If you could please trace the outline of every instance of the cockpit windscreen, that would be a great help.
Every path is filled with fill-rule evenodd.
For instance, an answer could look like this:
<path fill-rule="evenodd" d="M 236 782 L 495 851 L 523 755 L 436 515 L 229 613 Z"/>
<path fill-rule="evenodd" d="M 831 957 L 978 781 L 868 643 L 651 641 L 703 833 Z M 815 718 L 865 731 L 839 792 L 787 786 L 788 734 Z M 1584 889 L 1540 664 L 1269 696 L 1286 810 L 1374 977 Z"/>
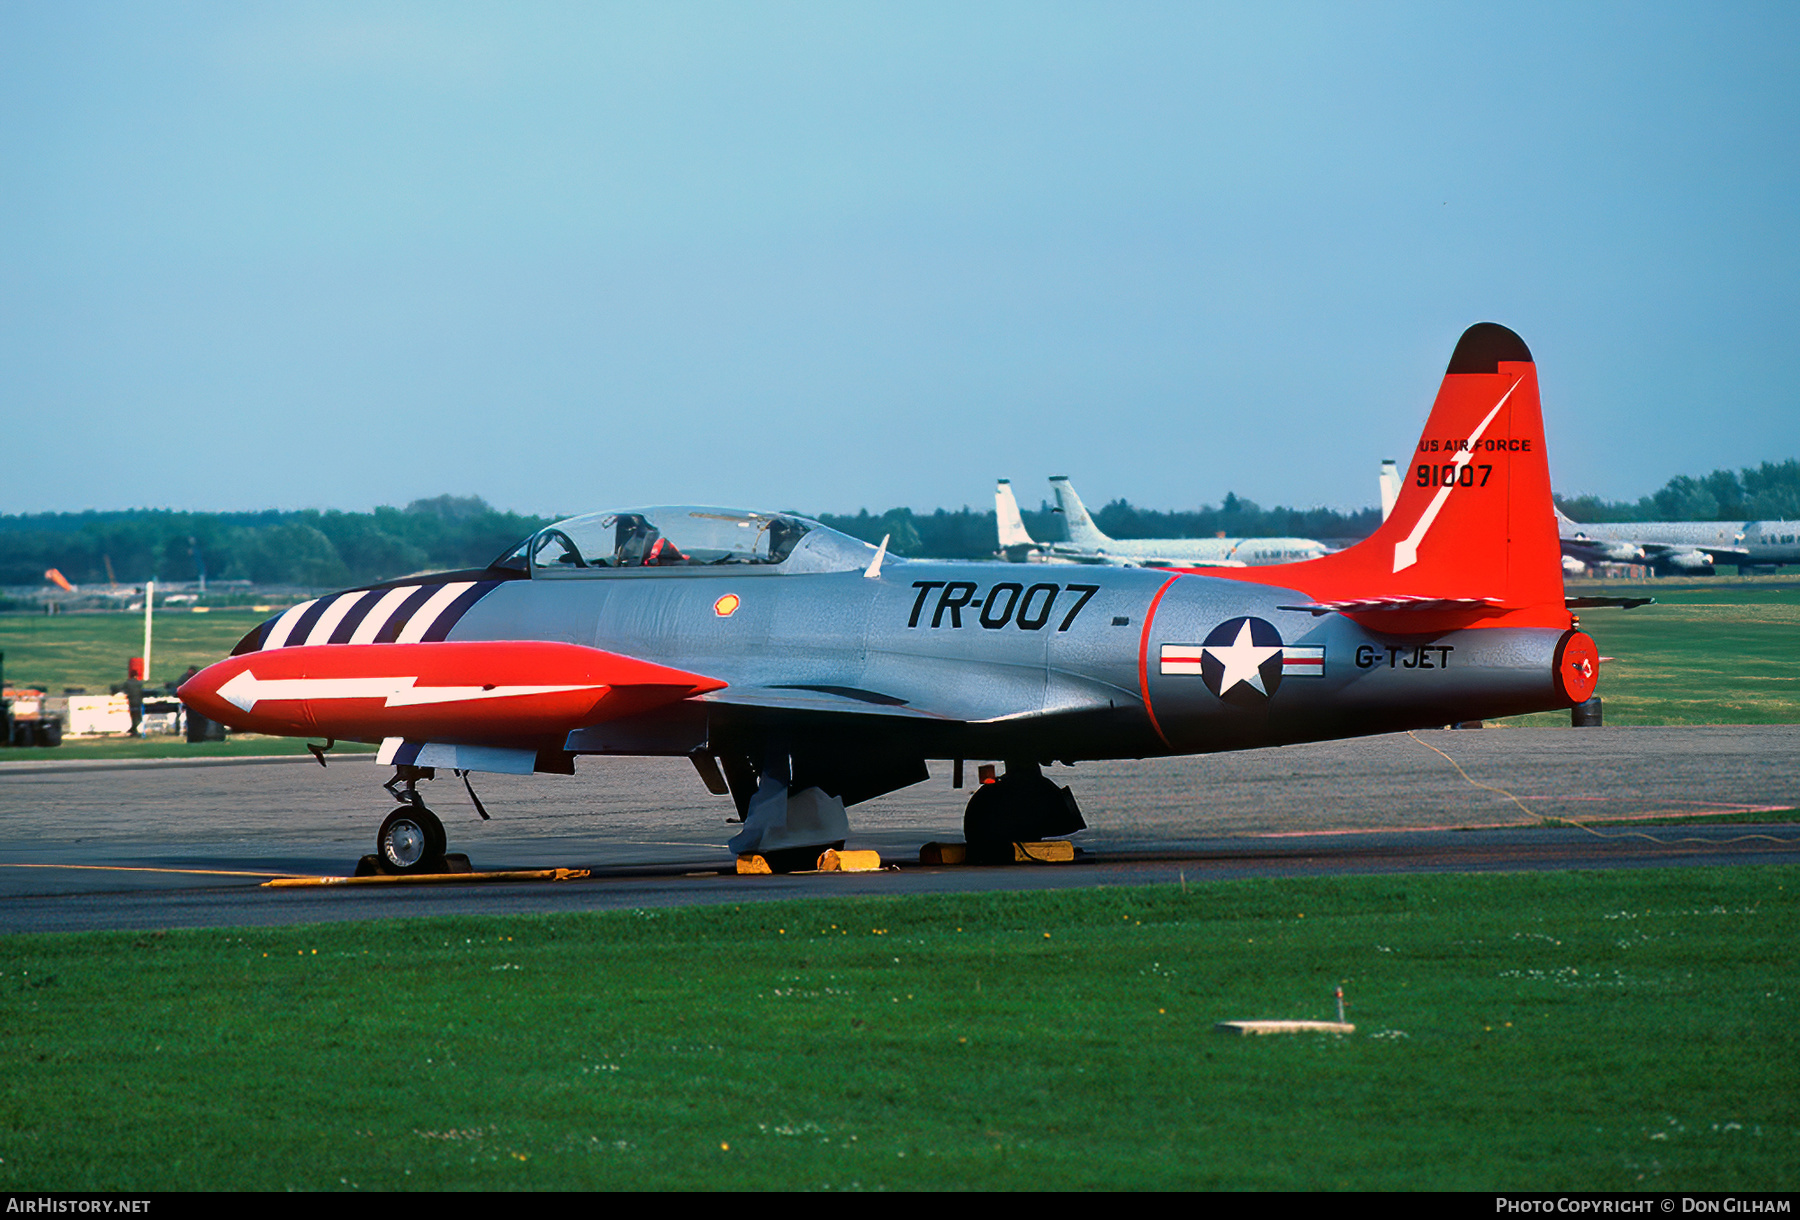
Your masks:
<path fill-rule="evenodd" d="M 500 562 L 505 566 L 547 571 L 685 566 L 774 565 L 782 563 L 813 525 L 798 517 L 730 509 L 695 507 L 666 507 L 589 514 L 562 520 L 538 532 Z"/>

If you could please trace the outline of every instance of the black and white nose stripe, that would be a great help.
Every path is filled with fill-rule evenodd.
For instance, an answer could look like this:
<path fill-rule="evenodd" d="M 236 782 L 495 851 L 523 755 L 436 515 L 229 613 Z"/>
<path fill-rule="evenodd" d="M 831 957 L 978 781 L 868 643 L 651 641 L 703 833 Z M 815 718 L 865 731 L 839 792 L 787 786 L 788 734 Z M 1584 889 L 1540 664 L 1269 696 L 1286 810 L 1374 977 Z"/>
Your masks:
<path fill-rule="evenodd" d="M 275 617 L 241 643 L 233 655 L 291 647 L 346 643 L 354 644 L 434 642 L 444 640 L 460 618 L 501 581 L 455 581 L 439 584 L 407 585 L 384 590 L 358 590 L 303 602 Z"/>
<path fill-rule="evenodd" d="M 422 641 L 439 618 L 465 593 L 474 587 L 473 582 L 455 582 L 440 586 L 416 613 L 411 616 L 396 636 L 396 643 L 413 643 Z"/>
<path fill-rule="evenodd" d="M 333 597 L 324 612 L 320 615 L 307 635 L 308 643 L 328 642 L 350 612 L 370 598 L 371 590 Z"/>
<path fill-rule="evenodd" d="M 375 642 L 375 637 L 393 616 L 398 608 L 416 591 L 414 587 L 401 587 L 382 591 L 377 598 L 360 604 L 356 614 L 347 616 L 330 642 L 345 642 L 353 644 L 366 644 Z M 342 641 L 337 637 L 343 635 Z"/>

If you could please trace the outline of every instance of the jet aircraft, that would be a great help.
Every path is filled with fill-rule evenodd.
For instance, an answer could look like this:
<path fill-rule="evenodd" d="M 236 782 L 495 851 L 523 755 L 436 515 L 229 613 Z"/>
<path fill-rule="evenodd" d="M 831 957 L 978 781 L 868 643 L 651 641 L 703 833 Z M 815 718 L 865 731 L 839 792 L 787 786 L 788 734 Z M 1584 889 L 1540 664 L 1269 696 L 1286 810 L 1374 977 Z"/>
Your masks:
<path fill-rule="evenodd" d="M 1098 529 L 1066 476 L 1052 476 L 1050 481 L 1070 544 L 1110 560 L 1157 567 L 1232 566 L 1278 565 L 1319 558 L 1330 551 L 1321 542 L 1300 538 L 1114 539 Z"/>
<path fill-rule="evenodd" d="M 688 506 L 600 512 L 553 523 L 482 569 L 408 578 L 309 600 L 267 620 L 179 691 L 193 710 L 243 731 L 378 742 L 396 805 L 380 825 L 376 852 L 388 872 L 442 869 L 447 836 L 416 786 L 437 770 L 572 773 L 577 755 L 685 755 L 713 794 L 730 795 L 743 822 L 734 851 L 813 853 L 846 837 L 848 807 L 929 778 L 928 761 L 998 760 L 1005 775 L 975 788 L 964 817 L 970 843 L 1047 838 L 1082 828 L 1078 802 L 1040 770 L 1051 762 L 1189 754 L 1355 736 L 1574 706 L 1594 693 L 1599 654 L 1566 605 L 1531 353 L 1512 331 L 1484 322 L 1461 337 L 1418 446 L 1422 480 L 1408 479 L 1389 518 L 1362 544 L 1301 563 L 1187 572 L 1104 566 L 1020 576 L 1018 566 L 904 560 L 795 515 Z"/>
<path fill-rule="evenodd" d="M 1785 563 L 1800 563 L 1800 523 L 1781 520 L 1753 522 L 1671 522 L 1624 524 L 1581 524 L 1570 519 L 1558 509 L 1556 513 L 1565 575 L 1582 576 L 1591 564 L 1602 562 L 1642 564 L 1666 574 L 1711 575 L 1716 563 L 1737 564 L 1742 571 L 1772 573 Z M 1383 520 L 1391 513 L 1401 484 L 1397 463 L 1392 458 L 1382 462 L 1379 483 Z"/>
<path fill-rule="evenodd" d="M 1665 574 L 1710 575 L 1718 564 L 1736 565 L 1741 571 L 1774 572 L 1783 564 L 1800 563 L 1800 522 L 1791 521 L 1576 523 L 1558 510 L 1556 514 L 1563 553 L 1585 564 L 1599 562 L 1642 564 Z"/>
<path fill-rule="evenodd" d="M 1314 540 L 1293 538 L 1113 539 L 1097 528 L 1066 476 L 1055 476 L 1049 479 L 1057 499 L 1056 513 L 1063 518 L 1066 540 L 1040 543 L 1033 540 L 1025 528 L 1009 480 L 999 480 L 996 489 L 996 517 L 1001 549 L 1011 561 L 1065 562 L 1155 567 L 1229 567 L 1291 563 L 1328 554 L 1328 548 Z"/>
<path fill-rule="evenodd" d="M 1128 561 L 1112 557 L 1067 541 L 1051 541 L 1039 542 L 1029 535 L 1009 479 L 998 479 L 995 494 L 997 533 L 1001 552 L 1009 562 L 1112 564 L 1116 566 L 1131 566 Z M 1214 566 L 1241 566 L 1238 560 L 1217 561 Z"/>

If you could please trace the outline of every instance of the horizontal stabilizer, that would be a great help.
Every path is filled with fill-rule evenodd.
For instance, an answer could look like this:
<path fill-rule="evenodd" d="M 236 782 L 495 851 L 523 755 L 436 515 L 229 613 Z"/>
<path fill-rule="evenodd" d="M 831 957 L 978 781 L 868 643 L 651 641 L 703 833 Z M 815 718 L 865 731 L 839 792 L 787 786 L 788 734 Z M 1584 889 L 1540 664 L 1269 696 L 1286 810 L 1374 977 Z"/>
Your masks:
<path fill-rule="evenodd" d="M 1655 597 L 1592 597 L 1582 596 L 1565 598 L 1565 605 L 1570 609 L 1582 609 L 1612 607 L 1624 609 L 1629 609 L 1644 605 L 1656 603 Z"/>
<path fill-rule="evenodd" d="M 1420 596 L 1392 595 L 1384 597 L 1371 597 L 1281 605 L 1276 609 L 1308 612 L 1316 616 L 1332 613 L 1418 612 L 1451 610 L 1496 613 L 1504 606 L 1500 598 L 1439 598 Z"/>

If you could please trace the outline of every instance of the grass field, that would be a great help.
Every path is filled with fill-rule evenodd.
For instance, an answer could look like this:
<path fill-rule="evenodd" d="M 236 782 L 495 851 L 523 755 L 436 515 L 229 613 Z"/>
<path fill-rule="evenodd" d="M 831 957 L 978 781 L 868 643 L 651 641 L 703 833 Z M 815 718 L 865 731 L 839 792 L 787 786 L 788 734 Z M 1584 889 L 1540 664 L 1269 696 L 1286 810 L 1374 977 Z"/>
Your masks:
<path fill-rule="evenodd" d="M 231 930 L 0 938 L 0 1190 L 219 1189 L 1135 1189 L 1792 1190 L 1800 1176 L 1800 1036 L 1795 1021 L 1800 869 L 1740 869 L 1276 881 Z M 1341 982 L 1357 1033 L 1240 1039 L 1213 1031 L 1222 1018 L 1329 1018 Z"/>
<path fill-rule="evenodd" d="M 127 659 L 143 653 L 143 618 L 141 613 L 98 612 L 49 616 L 17 614 L 0 615 L 0 653 L 4 653 L 6 683 L 13 687 L 29 686 L 58 693 L 69 687 L 81 687 L 98 694 L 125 678 Z M 246 610 L 213 610 L 203 614 L 172 608 L 155 613 L 151 685 L 159 686 L 176 678 L 191 665 L 203 667 L 228 655 L 240 638 L 270 615 Z"/>
<path fill-rule="evenodd" d="M 6 684 L 58 693 L 71 686 L 102 694 L 125 676 L 126 658 L 142 654 L 142 615 L 123 612 L 55 615 L 0 615 L 0 653 L 4 653 Z M 152 682 L 159 687 L 194 665 L 203 667 L 227 655 L 246 632 L 269 616 L 267 612 L 213 610 L 203 615 L 173 608 L 159 611 L 155 617 Z M 192 743 L 168 737 L 67 739 L 61 747 L 10 749 L 0 753 L 0 761 L 236 756 L 304 753 L 306 743 L 297 739 L 236 735 L 226 742 Z M 357 751 L 369 748 L 347 743 L 339 749 Z"/>
<path fill-rule="evenodd" d="M 1800 723 L 1800 587 L 1783 580 L 1708 583 L 1697 581 L 1663 580 L 1625 589 L 1614 582 L 1599 582 L 1570 592 L 1656 596 L 1657 604 L 1629 610 L 1601 609 L 1581 611 L 1581 623 L 1606 657 L 1599 688 L 1608 725 Z M 1499 723 L 1567 725 L 1568 713 L 1540 713 Z"/>

